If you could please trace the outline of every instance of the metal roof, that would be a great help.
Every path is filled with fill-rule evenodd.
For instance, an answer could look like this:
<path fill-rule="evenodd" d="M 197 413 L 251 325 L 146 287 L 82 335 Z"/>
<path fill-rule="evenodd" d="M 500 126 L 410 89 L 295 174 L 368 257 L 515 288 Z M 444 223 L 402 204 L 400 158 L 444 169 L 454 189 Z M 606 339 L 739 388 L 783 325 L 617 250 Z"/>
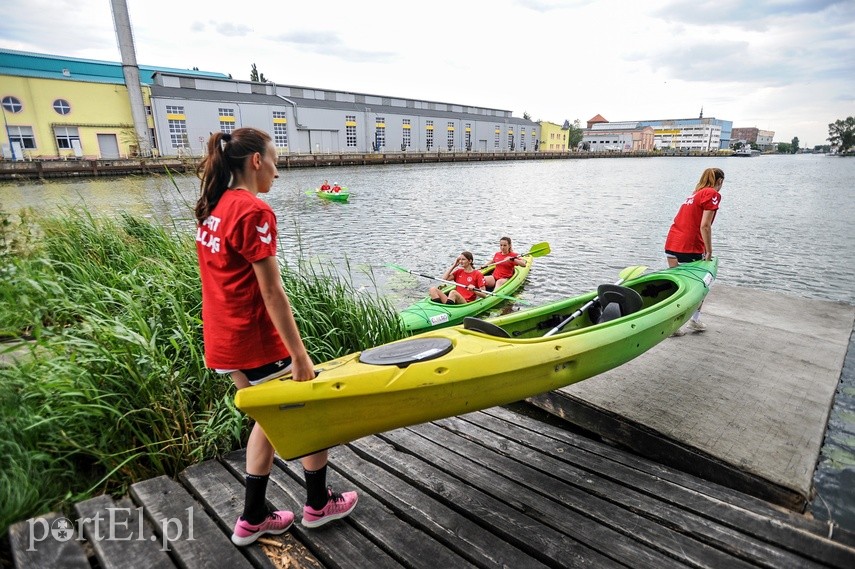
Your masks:
<path fill-rule="evenodd" d="M 0 74 L 4 75 L 50 79 L 101 83 L 124 84 L 123 65 L 119 62 L 112 62 L 65 57 L 46 54 L 41 54 L 4 49 L 0 49 Z M 229 78 L 225 73 L 138 65 L 141 84 L 152 85 L 152 75 L 157 72 L 177 73 L 204 78 Z"/>

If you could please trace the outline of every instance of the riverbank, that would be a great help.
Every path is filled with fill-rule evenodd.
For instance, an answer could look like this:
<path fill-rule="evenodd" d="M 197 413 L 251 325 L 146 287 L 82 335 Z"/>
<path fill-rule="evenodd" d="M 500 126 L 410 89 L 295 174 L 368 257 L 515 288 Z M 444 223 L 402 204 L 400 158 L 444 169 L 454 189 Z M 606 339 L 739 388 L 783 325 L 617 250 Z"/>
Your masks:
<path fill-rule="evenodd" d="M 437 163 L 526 160 L 661 157 L 687 156 L 698 157 L 708 156 L 717 157 L 729 156 L 729 152 L 699 152 L 677 151 L 601 153 L 581 152 L 537 152 L 531 151 L 509 152 L 459 152 L 437 151 L 433 152 L 406 152 L 360 153 L 351 152 L 316 154 L 284 154 L 279 156 L 278 167 L 283 169 L 367 165 Z M 184 173 L 195 171 L 201 157 L 166 158 L 101 159 L 85 160 L 64 160 L 0 161 L 0 180 L 28 180 L 37 179 L 159 174 L 168 170 Z"/>

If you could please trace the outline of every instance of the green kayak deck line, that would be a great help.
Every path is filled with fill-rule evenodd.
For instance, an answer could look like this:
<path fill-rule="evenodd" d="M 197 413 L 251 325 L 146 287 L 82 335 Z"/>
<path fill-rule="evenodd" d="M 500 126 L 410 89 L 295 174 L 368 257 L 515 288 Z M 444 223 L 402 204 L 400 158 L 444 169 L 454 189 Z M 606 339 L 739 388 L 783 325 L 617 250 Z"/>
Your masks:
<path fill-rule="evenodd" d="M 434 302 L 427 297 L 413 304 L 400 312 L 400 319 L 405 329 L 412 332 L 418 332 L 461 324 L 465 317 L 481 314 L 507 300 L 499 296 L 489 295 L 465 304 L 446 305 Z M 522 256 L 527 261 L 525 266 L 515 266 L 514 274 L 500 287 L 493 292 L 506 296 L 511 295 L 520 288 L 530 272 L 534 257 L 528 256 Z M 447 293 L 454 287 L 450 285 L 444 285 L 439 288 Z M 485 276 L 490 274 L 495 267 L 491 267 L 482 271 Z"/>
<path fill-rule="evenodd" d="M 236 391 L 235 405 L 259 422 L 282 459 L 295 458 L 376 433 L 514 402 L 590 378 L 626 363 L 666 339 L 688 320 L 704 299 L 717 273 L 717 260 L 694 262 L 633 278 L 618 287 L 608 283 L 589 293 L 487 320 L 469 318 L 461 325 L 436 329 L 317 365 L 318 378 L 303 382 L 290 381 L 288 376 Z M 554 335 L 544 335 L 600 294 L 627 302 L 595 303 L 599 310 L 585 310 Z M 622 307 L 615 316 L 614 303 Z M 598 313 L 613 319 L 597 318 Z"/>

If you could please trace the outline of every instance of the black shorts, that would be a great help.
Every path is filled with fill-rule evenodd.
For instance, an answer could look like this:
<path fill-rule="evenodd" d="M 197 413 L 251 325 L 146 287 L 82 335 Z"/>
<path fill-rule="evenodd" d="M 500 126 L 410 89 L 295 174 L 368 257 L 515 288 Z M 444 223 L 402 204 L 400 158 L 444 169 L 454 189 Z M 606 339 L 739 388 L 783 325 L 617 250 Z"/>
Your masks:
<path fill-rule="evenodd" d="M 667 250 L 665 252 L 667 257 L 673 257 L 677 259 L 678 263 L 685 263 L 702 260 L 705 254 L 701 253 L 682 253 L 674 252 Z"/>
<path fill-rule="evenodd" d="M 256 385 L 277 377 L 284 375 L 290 371 L 292 361 L 289 356 L 283 359 L 251 369 L 240 369 L 246 375 L 251 385 Z M 218 371 L 227 372 L 230 370 L 219 370 Z"/>

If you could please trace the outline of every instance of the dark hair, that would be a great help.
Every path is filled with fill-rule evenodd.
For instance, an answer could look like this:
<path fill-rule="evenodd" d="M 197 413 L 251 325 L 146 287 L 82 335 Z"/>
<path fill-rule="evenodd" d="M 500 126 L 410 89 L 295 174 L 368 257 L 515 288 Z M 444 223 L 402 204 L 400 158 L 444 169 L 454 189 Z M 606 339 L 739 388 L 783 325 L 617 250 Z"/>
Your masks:
<path fill-rule="evenodd" d="M 197 168 L 197 175 L 201 180 L 201 192 L 195 207 L 195 216 L 198 224 L 202 224 L 207 218 L 231 183 L 234 173 L 239 172 L 245 167 L 246 160 L 257 152 L 264 156 L 271 138 L 266 132 L 251 128 L 239 128 L 231 133 L 215 132 L 208 139 L 206 155 Z"/>
<path fill-rule="evenodd" d="M 509 249 L 512 249 L 512 242 L 510 237 L 504 236 L 502 237 L 500 237 L 500 241 L 507 241 L 508 245 L 509 245 Z"/>
<path fill-rule="evenodd" d="M 460 254 L 462 255 L 470 261 L 470 263 L 474 262 L 474 259 L 472 253 L 468 251 L 464 251 Z"/>

